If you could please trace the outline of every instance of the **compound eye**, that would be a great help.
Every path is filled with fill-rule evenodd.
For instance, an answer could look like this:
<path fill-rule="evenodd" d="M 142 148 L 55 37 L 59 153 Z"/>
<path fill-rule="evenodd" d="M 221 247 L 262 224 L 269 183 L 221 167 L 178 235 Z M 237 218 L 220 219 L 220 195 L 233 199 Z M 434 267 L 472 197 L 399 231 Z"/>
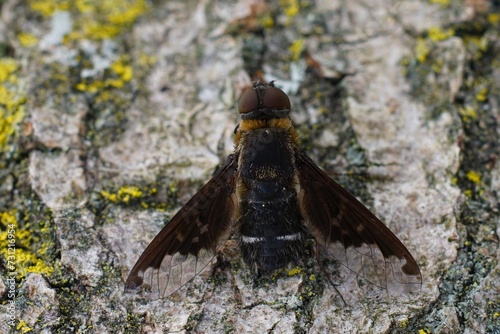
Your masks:
<path fill-rule="evenodd" d="M 245 91 L 241 97 L 238 104 L 238 110 L 240 114 L 245 114 L 257 109 L 258 109 L 259 105 L 259 101 L 257 92 L 253 89 L 248 89 L 250 90 Z"/>
<path fill-rule="evenodd" d="M 290 101 L 287 95 L 281 90 L 275 87 L 269 87 L 266 91 L 264 96 L 263 107 L 268 109 L 275 110 L 290 110 Z"/>

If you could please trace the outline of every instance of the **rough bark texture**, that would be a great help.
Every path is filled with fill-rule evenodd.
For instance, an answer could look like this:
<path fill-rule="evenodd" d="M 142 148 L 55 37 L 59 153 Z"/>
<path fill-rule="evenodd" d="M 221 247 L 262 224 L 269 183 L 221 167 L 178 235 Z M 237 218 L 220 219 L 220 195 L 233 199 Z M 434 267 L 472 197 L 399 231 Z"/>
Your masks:
<path fill-rule="evenodd" d="M 138 1 L 11 1 L 0 1 L 0 221 L 1 229 L 0 332 L 9 333 L 500 333 L 500 275 L 499 252 L 500 126 L 500 5 L 498 1 L 411 0 L 301 1 Z M 312 260 L 296 270 L 278 273 L 270 282 L 255 281 L 231 244 L 214 271 L 200 276 L 168 299 L 150 301 L 142 296 L 123 292 L 124 279 L 146 245 L 184 202 L 207 180 L 220 161 L 232 151 L 232 133 L 237 122 L 236 101 L 243 88 L 258 76 L 275 82 L 291 96 L 294 122 L 307 152 L 383 219 L 411 251 L 421 267 L 424 281 L 421 291 L 409 295 L 389 296 L 355 277 L 345 276 L 337 288 L 349 305 L 343 305 Z"/>

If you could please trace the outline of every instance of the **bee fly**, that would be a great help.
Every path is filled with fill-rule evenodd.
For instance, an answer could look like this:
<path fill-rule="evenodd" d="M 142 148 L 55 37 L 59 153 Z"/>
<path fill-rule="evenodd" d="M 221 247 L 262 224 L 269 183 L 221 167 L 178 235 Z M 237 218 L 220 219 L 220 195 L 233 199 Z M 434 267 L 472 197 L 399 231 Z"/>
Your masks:
<path fill-rule="evenodd" d="M 290 101 L 287 95 L 272 84 L 257 83 L 242 95 L 238 105 L 241 121 L 235 131 L 235 150 L 207 184 L 189 200 L 152 241 L 135 264 L 126 281 L 126 289 L 133 289 L 141 286 L 151 291 L 154 297 L 165 297 L 173 293 L 202 271 L 216 255 L 228 238 L 234 234 L 239 241 L 245 262 L 256 272 L 267 273 L 283 267 L 299 258 L 302 253 L 304 239 L 311 235 L 315 240 L 318 258 L 331 258 L 372 283 L 383 288 L 393 287 L 397 288 L 420 287 L 422 280 L 419 267 L 410 253 L 397 237 L 373 214 L 352 195 L 321 170 L 299 147 L 299 143 L 290 118 Z"/>

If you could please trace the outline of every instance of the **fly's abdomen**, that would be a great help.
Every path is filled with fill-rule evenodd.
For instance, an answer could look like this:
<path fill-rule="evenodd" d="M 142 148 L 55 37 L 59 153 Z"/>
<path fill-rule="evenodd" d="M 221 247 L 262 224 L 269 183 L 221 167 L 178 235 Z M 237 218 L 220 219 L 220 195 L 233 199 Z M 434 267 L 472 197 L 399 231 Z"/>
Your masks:
<path fill-rule="evenodd" d="M 259 129 L 246 136 L 240 158 L 240 173 L 241 179 L 239 223 L 241 235 L 241 246 L 244 259 L 252 268 L 262 272 L 267 272 L 283 267 L 288 263 L 295 260 L 301 252 L 302 242 L 302 220 L 299 209 L 296 190 L 293 183 L 295 170 L 292 151 L 287 134 L 283 131 L 272 129 Z"/>
<path fill-rule="evenodd" d="M 241 236 L 243 257 L 248 264 L 255 269 L 265 272 L 274 270 L 283 267 L 288 263 L 295 260 L 300 253 L 302 241 L 302 231 L 300 217 L 298 210 L 296 194 L 291 190 L 285 188 L 280 191 L 274 199 L 264 198 L 258 199 L 262 194 L 255 190 L 249 192 L 250 198 L 240 203 L 241 207 Z"/>

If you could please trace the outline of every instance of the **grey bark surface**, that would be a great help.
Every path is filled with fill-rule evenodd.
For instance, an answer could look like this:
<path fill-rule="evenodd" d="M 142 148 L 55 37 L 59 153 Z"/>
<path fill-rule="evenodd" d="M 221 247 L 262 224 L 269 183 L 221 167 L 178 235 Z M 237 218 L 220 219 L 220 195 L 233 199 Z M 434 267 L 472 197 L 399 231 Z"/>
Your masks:
<path fill-rule="evenodd" d="M 25 117 L 17 124 L 4 122 L 7 142 L 1 147 L 0 212 L 2 219 L 2 249 L 6 249 L 9 216 L 16 218 L 17 275 L 8 270 L 6 258 L 0 269 L 0 333 L 500 333 L 499 195 L 500 79 L 500 5 L 494 1 L 398 1 L 394 0 L 318 1 L 157 1 L 146 3 L 131 0 L 119 18 L 73 5 L 44 14 L 32 3 L 1 1 L 0 31 L 3 57 L 17 63 L 16 81 L 3 81 L 2 86 L 22 92 Z M 124 281 L 141 252 L 179 208 L 194 194 L 233 149 L 233 131 L 239 120 L 236 108 L 238 97 L 257 75 L 283 89 L 291 98 L 293 120 L 305 150 L 324 169 L 365 203 L 406 245 L 422 268 L 423 284 L 418 292 L 396 295 L 380 290 L 353 274 L 341 275 L 337 289 L 348 304 L 344 306 L 335 289 L 325 281 L 313 258 L 294 270 L 278 272 L 269 282 L 256 281 L 238 253 L 237 242 L 229 242 L 218 263 L 168 298 L 150 301 L 146 295 L 124 292 Z M 15 326 L 9 326 L 10 277 L 16 277 Z M 35 43 L 26 42 L 24 33 L 34 37 Z M 5 119 L 9 118 L 8 106 L 2 106 Z"/>

